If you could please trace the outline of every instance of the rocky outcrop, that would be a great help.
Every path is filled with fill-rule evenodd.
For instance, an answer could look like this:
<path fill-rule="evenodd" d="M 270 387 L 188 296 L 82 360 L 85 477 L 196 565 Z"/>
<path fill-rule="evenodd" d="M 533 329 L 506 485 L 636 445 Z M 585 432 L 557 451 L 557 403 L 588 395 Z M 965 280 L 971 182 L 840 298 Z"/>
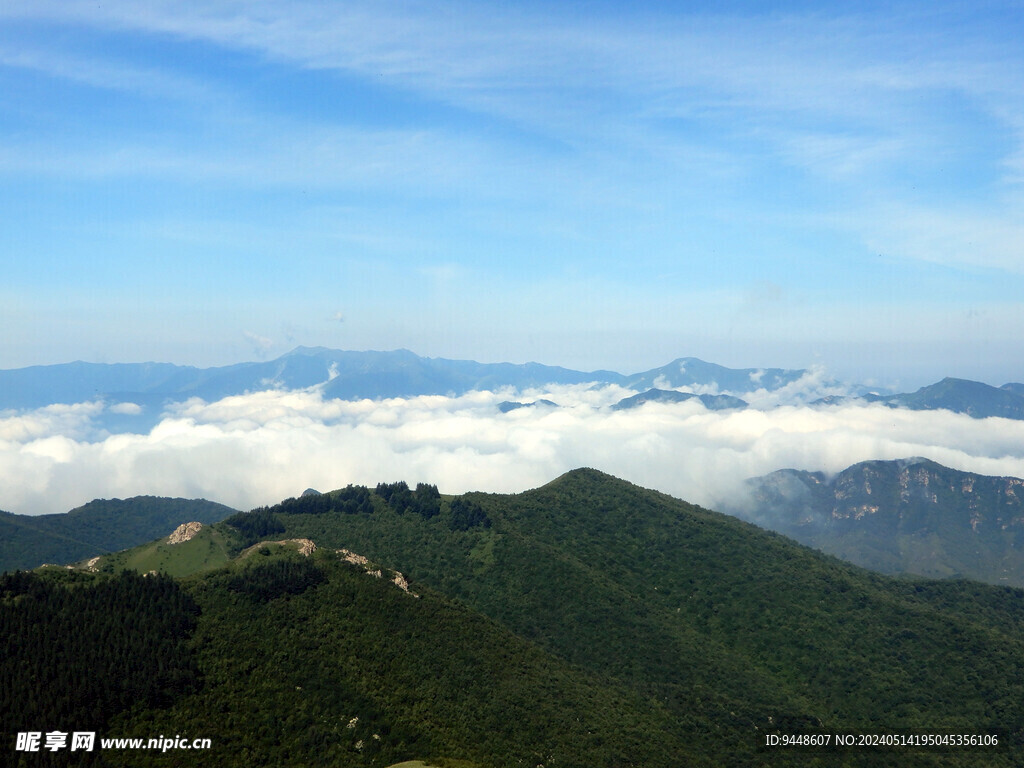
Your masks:
<path fill-rule="evenodd" d="M 317 548 L 315 544 L 311 539 L 305 538 L 290 539 L 273 541 L 262 541 L 247 548 L 242 553 L 243 556 L 265 546 L 272 545 L 284 546 L 285 545 L 292 545 L 296 546 L 298 552 L 304 556 L 309 557 Z"/>
<path fill-rule="evenodd" d="M 355 565 L 364 566 L 368 565 L 368 558 L 343 548 L 338 550 L 337 549 L 337 554 L 341 555 L 345 561 Z"/>
<path fill-rule="evenodd" d="M 303 538 L 304 539 L 297 539 L 287 540 L 288 543 L 292 543 L 298 545 L 298 551 L 303 555 L 307 557 L 316 551 L 316 545 L 312 540 Z"/>
<path fill-rule="evenodd" d="M 392 582 L 401 589 L 406 592 L 409 592 L 409 584 L 406 578 L 399 572 L 395 570 Z"/>
<path fill-rule="evenodd" d="M 203 524 L 199 522 L 188 522 L 177 527 L 168 538 L 168 544 L 177 544 L 187 542 L 196 536 L 203 527 Z"/>
<path fill-rule="evenodd" d="M 362 568 L 365 573 L 376 578 L 384 579 L 384 569 L 372 565 L 367 557 L 358 554 L 344 548 L 336 550 L 336 554 L 340 555 L 344 561 L 356 566 Z M 411 592 L 409 588 L 409 582 L 400 571 L 390 571 L 391 575 L 390 580 L 395 586 L 414 597 L 420 597 L 415 593 Z"/>

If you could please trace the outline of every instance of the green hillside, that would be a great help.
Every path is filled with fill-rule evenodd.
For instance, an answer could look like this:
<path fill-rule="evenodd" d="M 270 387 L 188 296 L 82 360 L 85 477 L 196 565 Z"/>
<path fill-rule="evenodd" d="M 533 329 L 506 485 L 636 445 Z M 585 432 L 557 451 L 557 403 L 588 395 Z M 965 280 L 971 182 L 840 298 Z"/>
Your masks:
<path fill-rule="evenodd" d="M 186 541 L 171 543 L 168 536 L 139 546 L 103 557 L 90 567 L 109 572 L 131 570 L 143 573 L 156 572 L 175 577 L 192 575 L 226 565 L 237 551 L 238 536 L 230 528 L 203 526 L 193 537 Z M 85 567 L 88 563 L 77 563 L 78 567 Z"/>
<path fill-rule="evenodd" d="M 170 709 L 124 718 L 118 726 L 133 733 L 184 732 L 210 737 L 219 747 L 203 758 L 203 765 L 345 765 L 388 765 L 405 759 L 446 757 L 467 760 L 476 765 L 609 765 L 622 756 L 635 765 L 666 765 L 676 755 L 695 765 L 710 764 L 674 732 L 667 710 L 623 686 L 611 686 L 518 637 L 500 625 L 427 589 L 411 595 L 387 580 L 371 576 L 332 553 L 320 550 L 310 559 L 275 559 L 275 555 L 258 555 L 241 568 L 210 574 L 186 587 L 202 610 L 194 645 L 205 686 L 200 693 L 185 697 Z M 140 765 L 135 754 L 123 764 Z"/>
<path fill-rule="evenodd" d="M 860 570 L 748 524 L 590 470 L 576 470 L 537 490 L 515 495 L 470 494 L 444 498 L 430 485 L 381 484 L 374 490 L 352 487 L 234 516 L 180 544 L 144 548 L 97 563 L 101 571 L 130 567 L 194 574 L 178 582 L 198 611 L 180 678 L 199 681 L 162 701 L 111 715 L 111 734 L 179 734 L 213 739 L 202 765 L 389 765 L 419 759 L 438 766 L 674 766 L 683 765 L 1018 766 L 1024 741 L 1024 592 L 968 582 L 900 582 Z M 966 734 L 998 736 L 999 747 L 768 748 L 766 736 L 833 734 Z M 61 572 L 37 575 L 72 594 L 123 576 Z M 179 765 L 181 752 L 104 754 L 114 765 Z M 0 599 L 4 612 L 21 610 L 17 596 Z"/>
<path fill-rule="evenodd" d="M 513 496 L 469 494 L 430 518 L 384 510 L 371 515 L 277 514 L 290 536 L 305 535 L 327 546 L 345 545 L 389 565 L 398 564 L 414 578 L 462 601 L 560 657 L 663 702 L 689 737 L 712 753 L 729 732 L 733 751 L 781 723 L 874 730 L 988 727 L 1021 730 L 1024 671 L 1006 660 L 1022 652 L 1023 592 L 972 585 L 894 582 L 865 572 L 733 519 L 589 470 L 577 470 L 537 490 Z M 488 523 L 457 531 L 449 507 L 457 502 L 481 509 Z"/>
<path fill-rule="evenodd" d="M 84 720 L 89 728 L 124 737 L 171 734 L 212 739 L 214 747 L 193 763 L 211 766 L 303 766 L 388 765 L 420 756 L 439 768 L 529 765 L 667 765 L 675 758 L 697 766 L 713 764 L 675 734 L 666 709 L 626 689 L 582 672 L 469 609 L 425 589 L 413 594 L 346 561 L 335 552 L 319 551 L 307 558 L 290 549 L 262 547 L 228 567 L 194 577 L 162 597 L 145 588 L 152 584 L 167 587 L 167 580 L 49 570 L 0 581 L 0 617 L 13 640 L 33 632 L 37 644 L 18 643 L 0 663 L 0 677 L 7 692 L 34 690 L 35 679 L 53 674 L 60 685 L 41 692 L 42 703 L 22 717 L 20 697 L 8 694 L 1 712 L 7 738 L 39 721 L 63 723 L 69 711 L 93 713 L 92 699 L 105 703 L 104 711 Z M 192 655 L 143 656 L 137 665 L 143 681 L 182 680 L 161 699 L 140 699 L 134 708 L 124 695 L 139 683 L 113 675 L 114 659 L 96 663 L 111 631 L 143 644 L 149 620 L 141 621 L 142 606 L 161 615 L 161 629 L 177 612 L 194 619 L 188 640 Z M 67 707 L 66 693 L 82 685 L 57 660 L 37 651 L 61 641 L 80 648 L 102 677 L 76 667 L 72 672 L 88 680 L 88 699 Z M 180 753 L 158 754 L 136 750 L 103 752 L 104 765 L 182 765 Z M 105 595 L 123 581 L 143 595 L 121 607 Z M 17 676 L 33 658 L 41 670 L 27 679 Z M 18 766 L 61 763 L 36 761 L 37 755 L 22 755 Z M 125 645 L 113 645 L 114 658 L 125 658 Z M 64 606 L 59 616 L 44 606 Z M 49 703 L 54 692 L 66 696 Z"/>
<path fill-rule="evenodd" d="M 127 499 L 97 499 L 67 513 L 36 516 L 22 515 L 0 512 L 0 572 L 34 568 L 46 563 L 64 564 L 133 547 L 167 534 L 180 524 L 191 521 L 215 523 L 234 513 L 233 509 L 207 500 L 140 496 Z"/>

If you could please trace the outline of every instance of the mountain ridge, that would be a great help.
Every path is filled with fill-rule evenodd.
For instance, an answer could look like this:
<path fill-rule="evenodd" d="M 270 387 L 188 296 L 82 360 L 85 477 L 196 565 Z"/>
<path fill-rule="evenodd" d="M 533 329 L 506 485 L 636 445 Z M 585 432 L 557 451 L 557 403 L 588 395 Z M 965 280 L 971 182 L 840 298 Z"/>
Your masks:
<path fill-rule="evenodd" d="M 550 384 L 613 383 L 640 388 L 645 379 L 655 380 L 671 367 L 679 379 L 678 365 L 684 363 L 732 380 L 750 382 L 750 375 L 761 369 L 743 369 L 736 371 L 692 358 L 682 358 L 661 368 L 628 376 L 609 370 L 582 371 L 532 362 L 522 364 L 422 357 L 406 349 L 387 351 L 352 351 L 300 346 L 270 361 L 241 363 L 204 369 L 167 363 L 128 363 L 106 364 L 81 362 L 0 370 L 0 408 L 33 408 L 58 403 L 73 403 L 108 397 L 115 402 L 127 402 L 135 395 L 151 402 L 156 398 L 170 399 L 197 396 L 207 400 L 234 394 L 277 387 L 298 388 L 322 385 L 325 395 L 344 399 L 394 397 L 427 394 L 461 394 L 472 389 L 492 389 L 511 386 L 519 389 Z M 806 372 L 801 370 L 768 369 L 773 380 L 796 380 Z"/>
<path fill-rule="evenodd" d="M 733 407 L 713 398 L 781 392 L 800 404 L 809 396 L 798 387 L 812 371 L 805 369 L 759 368 L 729 368 L 692 357 L 680 357 L 663 366 L 631 375 L 607 370 L 583 371 L 537 363 L 481 363 L 471 360 L 422 357 L 405 348 L 388 351 L 351 351 L 299 346 L 272 360 L 246 362 L 207 368 L 153 362 L 104 364 L 81 362 L 0 370 L 0 410 L 24 410 L 52 405 L 102 401 L 108 406 L 96 417 L 100 426 L 109 432 L 145 432 L 157 424 L 166 406 L 195 396 L 208 402 L 230 396 L 265 390 L 318 388 L 325 397 L 347 400 L 436 395 L 460 395 L 473 390 L 527 389 L 569 384 L 614 384 L 642 393 L 657 390 L 668 393 L 661 398 L 690 399 L 681 395 L 697 395 L 710 408 Z M 831 406 L 857 401 L 918 410 L 949 410 L 976 418 L 999 417 L 1024 420 L 1024 385 L 1011 382 L 998 387 L 974 381 L 949 377 L 909 393 L 884 393 L 859 385 L 843 385 L 832 380 L 818 381 L 812 386 L 846 390 L 848 394 L 830 394 L 812 401 L 810 405 Z"/>

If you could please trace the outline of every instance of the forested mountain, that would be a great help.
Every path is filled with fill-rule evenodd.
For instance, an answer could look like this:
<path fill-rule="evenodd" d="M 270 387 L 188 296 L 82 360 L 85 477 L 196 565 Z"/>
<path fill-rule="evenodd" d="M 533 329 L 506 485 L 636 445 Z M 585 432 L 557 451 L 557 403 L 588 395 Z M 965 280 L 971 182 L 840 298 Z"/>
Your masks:
<path fill-rule="evenodd" d="M 3 766 L 105 766 L 101 752 L 18 752 L 14 749 L 18 732 L 89 731 L 105 733 L 120 712 L 165 707 L 178 698 L 199 688 L 198 672 L 188 637 L 196 627 L 198 608 L 192 598 L 167 576 L 144 578 L 129 570 L 109 579 L 55 569 L 44 575 L 21 572 L 0 575 L 0 698 L 0 721 L 4 739 Z"/>
<path fill-rule="evenodd" d="M 90 578 L 102 583 L 121 569 L 191 561 L 194 573 L 180 584 L 200 610 L 189 642 L 200 685 L 160 705 L 122 712 L 108 726 L 120 733 L 186 733 L 215 739 L 203 765 L 388 765 L 401 759 L 453 757 L 479 765 L 675 766 L 680 765 L 1016 765 L 1024 739 L 1024 592 L 968 582 L 896 581 L 861 570 L 740 521 L 589 470 L 576 470 L 537 490 L 514 495 L 441 496 L 433 486 L 390 483 L 305 496 L 233 516 L 177 544 L 155 542 L 130 554 L 101 559 Z M 908 747 L 813 750 L 767 748 L 766 735 L 811 733 L 992 734 L 1001 742 L 997 748 Z M 174 765 L 175 755 L 109 755 L 119 764 Z M 20 602 L 7 598 L 3 610 L 16 610 Z"/>
<path fill-rule="evenodd" d="M 188 521 L 216 523 L 236 511 L 224 505 L 201 499 L 180 499 L 146 496 L 126 499 L 97 499 L 67 513 L 32 516 L 0 512 L 0 571 L 34 568 L 45 563 L 63 564 L 120 550 L 151 540 Z"/>
<path fill-rule="evenodd" d="M 785 469 L 748 481 L 752 503 L 732 510 L 737 515 L 851 562 L 886 573 L 905 573 L 941 578 L 960 576 L 998 584 L 1024 586 L 1024 479 L 986 476 L 947 468 L 925 458 L 860 462 L 831 477 L 822 473 Z"/>

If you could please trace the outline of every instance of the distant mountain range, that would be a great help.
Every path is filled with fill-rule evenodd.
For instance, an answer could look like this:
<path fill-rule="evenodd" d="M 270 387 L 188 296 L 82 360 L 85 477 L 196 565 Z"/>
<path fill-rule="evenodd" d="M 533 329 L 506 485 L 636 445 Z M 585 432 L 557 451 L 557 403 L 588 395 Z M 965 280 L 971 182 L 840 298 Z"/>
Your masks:
<path fill-rule="evenodd" d="M 896 461 L 866 461 L 854 465 L 831 477 L 819 472 L 784 469 L 747 481 L 754 505 L 730 510 L 739 516 L 858 565 L 886 573 L 904 573 L 938 578 L 965 577 L 997 584 L 1024 586 L 1024 479 L 987 476 L 951 469 L 921 457 Z"/>
<path fill-rule="evenodd" d="M 509 387 L 521 390 L 555 384 L 605 383 L 642 391 L 650 388 L 713 387 L 722 391 L 750 391 L 758 388 L 775 389 L 802 378 L 806 370 L 758 369 L 731 369 L 686 357 L 662 367 L 629 376 L 606 370 L 586 372 L 539 364 L 483 363 L 472 361 L 421 357 L 407 350 L 362 352 L 300 347 L 274 360 L 203 369 L 162 363 L 102 364 L 80 362 L 0 371 L 0 409 L 36 408 L 55 403 L 78 403 L 100 398 L 112 403 L 129 402 L 141 405 L 198 397 L 210 401 L 232 395 L 275 388 L 292 389 L 322 386 L 325 397 L 344 399 L 403 397 L 422 395 L 459 395 L 474 390 L 491 391 Z"/>
<path fill-rule="evenodd" d="M 648 403 L 676 404 L 696 399 L 708 410 L 721 410 L 748 407 L 747 403 L 741 399 L 727 395 L 697 395 L 692 393 L 652 388 L 643 393 L 623 398 L 609 408 L 614 411 L 629 410 L 638 408 Z M 498 412 L 505 413 L 524 408 L 535 408 L 539 407 L 558 408 L 558 404 L 550 400 L 542 399 L 531 402 L 505 401 L 498 404 Z"/>
<path fill-rule="evenodd" d="M 156 424 L 165 405 L 197 397 L 209 402 L 228 396 L 272 389 L 320 388 L 325 397 L 349 400 L 432 395 L 460 395 L 473 390 L 492 391 L 507 388 L 523 390 L 561 384 L 615 384 L 639 393 L 638 398 L 620 403 L 619 408 L 635 407 L 649 401 L 666 402 L 687 400 L 696 394 L 708 409 L 745 407 L 744 394 L 786 392 L 808 375 L 807 369 L 732 369 L 689 357 L 632 376 L 604 370 L 586 372 L 539 364 L 490 363 L 421 357 L 407 350 L 362 352 L 300 347 L 274 360 L 201 369 L 164 363 L 104 364 L 80 362 L 0 371 L 0 410 L 19 410 L 100 400 L 108 405 L 101 418 L 103 428 L 112 432 L 143 431 Z M 912 393 L 890 394 L 870 391 L 867 387 L 827 382 L 826 388 L 846 390 L 847 395 L 818 398 L 812 404 L 826 407 L 860 400 L 919 410 L 945 409 L 979 418 L 994 416 L 1024 420 L 1024 384 L 1009 383 L 999 388 L 968 380 L 948 378 Z M 794 392 L 791 399 L 799 403 L 806 393 Z"/>
<path fill-rule="evenodd" d="M 546 399 L 542 399 L 532 402 L 504 401 L 498 404 L 498 410 L 502 413 L 507 413 L 524 408 L 535 408 L 539 407 L 556 408 L 558 407 L 557 403 Z"/>

